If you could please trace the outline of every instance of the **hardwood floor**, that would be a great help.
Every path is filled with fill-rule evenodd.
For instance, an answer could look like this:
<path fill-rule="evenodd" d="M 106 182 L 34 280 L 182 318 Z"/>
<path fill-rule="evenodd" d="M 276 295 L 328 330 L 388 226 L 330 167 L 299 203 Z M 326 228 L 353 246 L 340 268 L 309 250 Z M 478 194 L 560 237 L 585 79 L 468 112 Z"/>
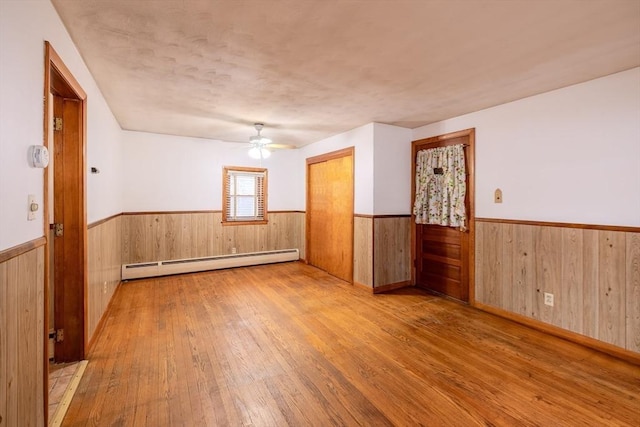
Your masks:
<path fill-rule="evenodd" d="M 213 426 L 221 425 L 286 426 L 367 425 L 535 426 L 640 425 L 640 367 L 412 288 L 379 295 L 369 294 L 302 263 L 288 263 L 136 281 L 123 284 L 114 298 L 102 330 L 89 357 L 88 366 L 64 421 L 63 426 Z"/>

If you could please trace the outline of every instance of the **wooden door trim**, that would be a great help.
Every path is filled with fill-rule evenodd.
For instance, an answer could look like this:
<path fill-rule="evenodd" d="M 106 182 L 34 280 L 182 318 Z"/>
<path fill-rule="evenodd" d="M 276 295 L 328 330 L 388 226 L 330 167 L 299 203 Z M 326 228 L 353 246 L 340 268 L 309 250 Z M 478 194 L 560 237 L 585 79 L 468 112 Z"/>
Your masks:
<path fill-rule="evenodd" d="M 355 148 L 353 147 L 349 147 L 343 149 L 319 155 L 312 157 L 306 159 L 306 164 L 308 165 L 316 163 L 324 162 L 330 160 L 336 159 L 349 156 L 349 155 L 354 156 Z"/>
<path fill-rule="evenodd" d="M 309 209 L 309 198 L 310 190 L 309 169 L 311 165 L 335 159 L 351 156 L 352 168 L 352 183 L 353 187 L 352 196 L 352 205 L 355 210 L 355 148 L 354 146 L 326 153 L 312 157 L 306 159 L 306 167 L 305 171 L 306 175 L 306 183 L 305 187 L 306 191 L 305 216 L 305 263 L 309 264 L 310 254 L 309 250 L 310 246 L 309 229 L 310 224 Z M 351 219 L 351 228 L 352 232 L 350 237 L 351 241 L 352 255 L 350 271 L 351 269 L 351 278 L 350 283 L 354 282 L 353 277 L 354 273 L 353 264 L 353 260 L 355 256 L 354 239 L 354 217 L 352 214 Z"/>
<path fill-rule="evenodd" d="M 411 269 L 411 285 L 416 286 L 416 231 L 415 216 L 413 213 L 413 207 L 415 200 L 415 178 L 416 160 L 417 152 L 426 148 L 431 145 L 440 144 L 445 146 L 458 144 L 454 141 L 449 141 L 462 137 L 468 137 L 466 155 L 469 161 L 469 178 L 467 184 L 467 194 L 470 206 L 467 214 L 468 220 L 469 244 L 468 293 L 470 305 L 475 305 L 475 128 L 468 129 L 422 139 L 412 141 L 411 180 L 411 255 L 412 262 Z"/>
<path fill-rule="evenodd" d="M 43 97 L 43 145 L 48 148 L 50 127 L 49 112 L 52 107 L 49 96 L 51 92 L 52 84 L 63 85 L 74 94 L 76 99 L 81 103 L 80 109 L 81 113 L 80 124 L 82 128 L 79 133 L 79 145 L 81 149 L 78 175 L 81 179 L 81 198 L 80 205 L 81 217 L 80 232 L 82 249 L 83 301 L 83 329 L 84 341 L 82 350 L 83 358 L 86 353 L 88 340 L 87 297 L 87 280 L 88 276 L 87 255 L 87 221 L 86 198 L 86 151 L 87 129 L 87 95 L 71 72 L 48 41 L 44 41 L 44 74 Z M 43 231 L 45 242 L 44 273 L 44 281 L 43 364 L 43 397 L 45 420 L 48 410 L 48 349 L 49 309 L 49 276 L 50 270 L 49 255 L 49 168 L 44 168 L 43 173 Z"/>

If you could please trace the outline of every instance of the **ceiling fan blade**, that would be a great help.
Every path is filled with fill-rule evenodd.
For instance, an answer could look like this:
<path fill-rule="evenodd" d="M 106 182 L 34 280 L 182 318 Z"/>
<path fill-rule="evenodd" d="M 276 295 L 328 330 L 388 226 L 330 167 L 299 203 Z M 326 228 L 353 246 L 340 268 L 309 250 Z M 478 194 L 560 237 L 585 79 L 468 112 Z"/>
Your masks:
<path fill-rule="evenodd" d="M 294 145 L 288 144 L 274 144 L 272 143 L 265 146 L 265 147 L 269 149 L 293 149 L 298 148 Z"/>

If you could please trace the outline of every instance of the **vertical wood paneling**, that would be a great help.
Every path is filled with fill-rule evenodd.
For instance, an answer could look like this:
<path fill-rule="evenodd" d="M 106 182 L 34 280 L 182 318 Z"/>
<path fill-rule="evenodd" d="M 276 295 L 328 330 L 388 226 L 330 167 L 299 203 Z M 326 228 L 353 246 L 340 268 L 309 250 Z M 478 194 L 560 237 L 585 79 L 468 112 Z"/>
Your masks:
<path fill-rule="evenodd" d="M 475 296 L 478 300 L 487 304 L 502 307 L 502 296 L 500 292 L 502 287 L 502 227 L 497 224 L 483 224 L 483 229 L 481 241 L 481 252 L 484 257 L 478 261 L 482 263 L 482 294 Z"/>
<path fill-rule="evenodd" d="M 476 298 L 479 302 L 545 322 L 611 344 L 634 351 L 640 351 L 640 233 L 579 228 L 480 221 L 476 225 Z M 554 307 L 544 305 L 544 292 L 554 293 Z"/>
<path fill-rule="evenodd" d="M 599 275 L 598 270 L 599 266 L 598 257 L 598 237 L 599 231 L 595 230 L 582 230 L 583 240 L 583 317 L 583 333 L 590 337 L 598 339 L 599 307 L 600 302 L 598 288 L 598 279 Z"/>
<path fill-rule="evenodd" d="M 304 213 L 296 212 L 269 213 L 267 225 L 252 225 L 222 226 L 221 213 L 201 212 L 193 213 L 139 214 L 122 216 L 122 247 L 123 263 L 132 263 L 228 254 L 235 248 L 238 253 L 297 248 L 304 254 Z"/>
<path fill-rule="evenodd" d="M 40 426 L 45 424 L 43 403 L 44 319 L 44 247 L 39 247 L 0 264 L 0 425 L 15 426 Z"/>
<path fill-rule="evenodd" d="M 356 216 L 354 219 L 354 282 L 373 287 L 373 218 Z"/>
<path fill-rule="evenodd" d="M 502 252 L 501 256 L 502 260 L 501 269 L 500 287 L 499 292 L 501 296 L 502 305 L 506 310 L 513 311 L 513 294 L 514 290 L 513 279 L 513 267 L 515 251 L 514 244 L 514 224 L 505 224 L 502 231 Z"/>
<path fill-rule="evenodd" d="M 557 326 L 561 326 L 561 316 L 558 307 L 562 306 L 560 285 L 561 275 L 561 228 L 550 227 L 534 226 L 534 243 L 536 274 L 536 291 L 534 303 L 535 311 L 534 317 L 545 322 L 553 324 Z M 553 293 L 555 302 L 553 307 L 544 304 L 544 292 Z"/>
<path fill-rule="evenodd" d="M 636 233 L 626 233 L 626 332 L 626 349 L 633 351 L 640 352 L 640 234 Z"/>
<path fill-rule="evenodd" d="M 374 257 L 373 262 L 375 287 L 404 282 L 410 280 L 410 258 L 411 250 L 410 246 L 411 242 L 410 231 L 410 217 L 382 217 L 380 218 L 374 218 L 373 245 L 373 251 Z"/>
<path fill-rule="evenodd" d="M 7 355 L 8 342 L 7 337 L 9 329 L 8 316 L 8 262 L 0 263 L 0 425 L 4 426 L 8 425 L 8 418 L 7 414 L 8 404 L 7 388 L 9 383 L 7 375 L 7 363 L 8 353 Z"/>
<path fill-rule="evenodd" d="M 88 311 L 87 315 L 88 323 L 88 336 L 90 341 L 120 281 L 121 274 L 122 252 L 123 221 L 121 216 L 117 216 L 88 230 Z"/>
<path fill-rule="evenodd" d="M 582 230 L 569 228 L 561 229 L 562 234 L 561 273 L 562 294 L 561 303 L 559 306 L 562 316 L 562 321 L 561 326 L 566 329 L 583 334 L 583 303 L 584 299 L 583 292 L 583 273 L 584 269 L 583 262 L 583 235 Z"/>
<path fill-rule="evenodd" d="M 534 312 L 533 305 L 535 285 L 535 262 L 533 238 L 533 227 L 526 225 L 514 225 L 514 246 L 513 265 L 512 272 L 514 276 L 512 282 L 514 286 L 512 293 L 513 311 L 519 314 L 531 317 Z"/>
<path fill-rule="evenodd" d="M 626 316 L 626 305 L 623 293 L 625 289 L 625 256 L 626 250 L 624 238 L 625 234 L 621 232 L 599 231 L 599 238 L 599 320 L 598 339 L 624 348 Z"/>
<path fill-rule="evenodd" d="M 477 222 L 475 230 L 475 253 L 483 255 L 481 256 L 477 256 L 475 260 L 475 274 L 476 278 L 474 291 L 476 300 L 480 302 L 484 302 L 484 287 L 485 281 L 483 276 L 484 274 L 484 259 L 486 258 L 486 254 L 484 251 L 484 236 L 485 222 Z"/>

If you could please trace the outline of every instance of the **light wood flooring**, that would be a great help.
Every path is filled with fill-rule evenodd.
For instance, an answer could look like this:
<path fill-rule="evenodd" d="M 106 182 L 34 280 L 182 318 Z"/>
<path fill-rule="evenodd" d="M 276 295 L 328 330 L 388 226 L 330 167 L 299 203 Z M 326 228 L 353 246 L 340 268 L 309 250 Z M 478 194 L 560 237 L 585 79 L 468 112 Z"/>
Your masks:
<path fill-rule="evenodd" d="M 120 285 L 89 358 L 89 363 L 62 425 L 69 426 L 329 426 L 333 425 L 460 426 L 640 426 L 640 367 L 413 288 L 375 296 L 301 263 L 288 263 L 128 282 Z"/>

